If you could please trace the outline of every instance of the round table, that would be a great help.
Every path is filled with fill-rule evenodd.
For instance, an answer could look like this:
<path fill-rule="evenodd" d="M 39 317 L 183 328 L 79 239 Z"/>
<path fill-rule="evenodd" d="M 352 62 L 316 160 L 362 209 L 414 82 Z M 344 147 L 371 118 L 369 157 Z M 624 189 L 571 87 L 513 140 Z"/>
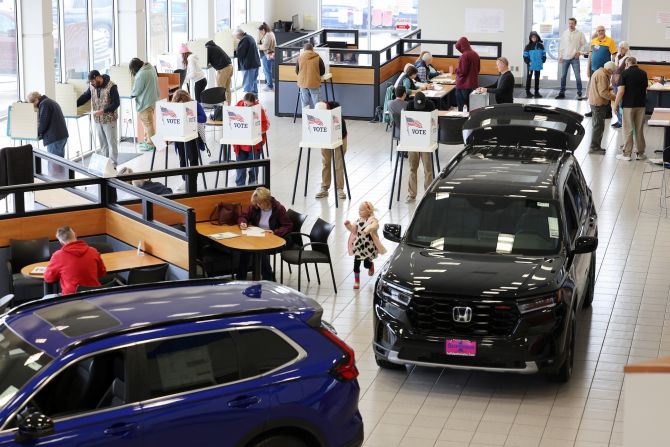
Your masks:
<path fill-rule="evenodd" d="M 219 233 L 229 232 L 241 235 L 233 238 L 221 239 L 211 239 L 230 249 L 242 252 L 251 253 L 253 257 L 253 280 L 261 280 L 261 255 L 268 255 L 280 252 L 286 244 L 286 240 L 282 237 L 267 232 L 263 237 L 250 236 L 244 235 L 238 225 L 217 225 L 207 222 L 196 223 L 196 230 L 201 234 L 207 236 Z"/>

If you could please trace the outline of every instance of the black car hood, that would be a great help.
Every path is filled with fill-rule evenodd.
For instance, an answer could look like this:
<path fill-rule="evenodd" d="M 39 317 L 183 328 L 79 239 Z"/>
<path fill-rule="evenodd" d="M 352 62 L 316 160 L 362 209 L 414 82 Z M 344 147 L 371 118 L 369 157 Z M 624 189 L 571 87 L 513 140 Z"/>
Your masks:
<path fill-rule="evenodd" d="M 480 108 L 471 112 L 463 127 L 463 135 L 465 143 L 472 146 L 485 145 L 494 145 L 550 148 L 573 151 L 578 147 L 585 134 L 585 129 L 581 124 L 583 116 L 573 111 L 545 105 L 529 104 L 520 104 L 502 104 Z"/>
<path fill-rule="evenodd" d="M 383 274 L 383 278 L 393 284 L 420 294 L 486 298 L 493 299 L 514 299 L 552 292 L 558 289 L 565 275 L 564 266 L 566 261 L 562 255 L 539 257 L 492 254 L 468 254 L 444 252 L 401 244 L 394 253 Z"/>

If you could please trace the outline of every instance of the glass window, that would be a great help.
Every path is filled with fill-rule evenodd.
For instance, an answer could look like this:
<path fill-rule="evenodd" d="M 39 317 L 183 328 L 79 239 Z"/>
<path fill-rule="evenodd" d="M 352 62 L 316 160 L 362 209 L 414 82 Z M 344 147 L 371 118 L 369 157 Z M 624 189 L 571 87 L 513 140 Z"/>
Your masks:
<path fill-rule="evenodd" d="M 247 4 L 246 0 L 232 0 L 232 28 L 235 28 L 242 24 L 247 22 Z"/>
<path fill-rule="evenodd" d="M 577 219 L 574 206 L 568 190 L 564 190 L 564 205 L 566 221 L 568 236 L 572 242 L 575 238 L 577 233 L 578 227 Z"/>
<path fill-rule="evenodd" d="M 14 395 L 22 389 L 25 384 L 47 365 L 51 362 L 52 358 L 42 351 L 29 344 L 19 337 L 4 324 L 0 328 L 0 370 L 2 373 L 0 376 L 0 408 L 4 407 L 7 402 L 12 399 Z"/>
<path fill-rule="evenodd" d="M 59 0 L 52 0 L 52 18 L 53 32 L 52 32 L 54 44 L 54 59 L 55 79 L 56 83 L 61 82 L 61 66 L 60 43 L 60 31 Z"/>
<path fill-rule="evenodd" d="M 149 23 L 148 30 L 149 34 L 148 43 L 149 50 L 148 51 L 149 60 L 153 62 L 157 62 L 157 56 L 168 51 L 168 35 L 167 4 L 167 0 L 148 0 L 149 18 Z"/>
<path fill-rule="evenodd" d="M 298 356 L 298 352 L 280 336 L 274 332 L 266 329 L 249 329 L 247 330 L 239 331 L 235 336 L 239 346 L 239 350 L 241 358 L 248 358 L 253 362 L 255 371 L 248 373 L 251 375 L 256 375 L 268 372 L 288 363 Z"/>
<path fill-rule="evenodd" d="M 171 52 L 175 53 L 179 51 L 180 45 L 188 41 L 188 4 L 187 0 L 172 0 L 171 5 Z"/>
<path fill-rule="evenodd" d="M 567 183 L 569 189 L 575 201 L 578 216 L 582 215 L 586 201 L 584 190 L 582 186 L 575 173 L 571 172 L 568 178 Z"/>
<path fill-rule="evenodd" d="M 187 336 L 149 343 L 145 347 L 147 366 L 148 397 L 153 398 L 171 394 L 189 391 L 239 380 L 237 353 L 234 343 L 229 332 L 218 332 L 206 334 Z"/>
<path fill-rule="evenodd" d="M 93 68 L 101 71 L 105 70 L 114 63 L 114 43 L 113 0 L 92 0 L 92 16 L 93 64 Z"/>
<path fill-rule="evenodd" d="M 558 252 L 560 235 L 557 208 L 553 203 L 529 199 L 507 197 L 462 195 L 438 192 L 430 194 L 422 203 L 408 232 L 408 242 L 414 245 L 447 251 L 469 253 L 507 253 L 529 255 L 539 255 L 552 254 Z"/>
<path fill-rule="evenodd" d="M 89 63 L 88 31 L 87 0 L 63 0 L 64 14 L 64 34 L 63 38 L 65 53 L 65 80 L 74 79 L 87 79 Z"/>
<path fill-rule="evenodd" d="M 18 97 L 18 81 L 17 70 L 18 66 L 17 51 L 17 33 L 15 9 L 15 2 L 8 1 L 0 3 L 0 77 L 2 81 L 0 92 L 0 116 L 6 116 L 8 107 Z"/>
<path fill-rule="evenodd" d="M 219 32 L 231 28 L 230 13 L 231 15 L 231 0 L 216 0 L 216 31 Z"/>

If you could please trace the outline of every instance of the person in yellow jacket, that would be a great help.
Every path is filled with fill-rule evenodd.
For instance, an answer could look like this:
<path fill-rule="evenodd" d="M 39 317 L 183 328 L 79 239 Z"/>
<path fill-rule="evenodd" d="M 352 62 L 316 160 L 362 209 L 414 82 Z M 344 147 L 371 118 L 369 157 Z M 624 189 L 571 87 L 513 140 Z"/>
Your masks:
<path fill-rule="evenodd" d="M 306 42 L 296 64 L 297 85 L 300 90 L 301 103 L 303 108 L 307 107 L 314 108 L 314 105 L 320 101 L 321 76 L 325 75 L 325 66 L 323 61 L 320 57 L 314 50 L 312 44 Z"/>

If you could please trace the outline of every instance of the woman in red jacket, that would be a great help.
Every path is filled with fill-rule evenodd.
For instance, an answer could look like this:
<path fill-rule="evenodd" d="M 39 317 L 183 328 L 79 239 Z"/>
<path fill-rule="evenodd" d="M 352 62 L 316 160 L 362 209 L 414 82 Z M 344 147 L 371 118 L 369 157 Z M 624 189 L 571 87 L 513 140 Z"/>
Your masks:
<path fill-rule="evenodd" d="M 238 224 L 243 231 L 250 225 L 256 226 L 276 235 L 282 237 L 292 231 L 293 225 L 284 206 L 272 196 L 270 190 L 264 187 L 258 187 L 252 195 L 250 204 L 248 208 L 238 219 Z M 248 253 L 242 252 L 240 256 L 237 279 L 245 280 L 250 258 Z M 261 275 L 263 280 L 273 280 L 273 274 L 268 255 L 264 255 L 261 261 Z"/>
<path fill-rule="evenodd" d="M 255 145 L 252 150 L 252 146 L 237 145 L 233 145 L 237 161 L 243 161 L 256 159 L 260 159 L 262 148 L 266 141 L 266 133 L 269 128 L 269 122 L 263 108 L 261 106 L 261 119 L 262 141 Z M 253 93 L 246 93 L 243 98 L 235 106 L 251 107 L 260 103 Z M 237 169 L 236 178 L 236 186 L 244 186 L 247 182 L 246 169 Z M 249 168 L 249 184 L 256 183 L 258 168 Z"/>

